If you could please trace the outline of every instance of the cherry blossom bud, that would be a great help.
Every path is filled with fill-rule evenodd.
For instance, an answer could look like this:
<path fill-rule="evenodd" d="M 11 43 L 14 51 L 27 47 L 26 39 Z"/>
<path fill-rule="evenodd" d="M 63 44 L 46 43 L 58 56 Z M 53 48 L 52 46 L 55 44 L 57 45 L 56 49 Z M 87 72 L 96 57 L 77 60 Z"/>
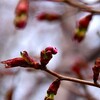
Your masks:
<path fill-rule="evenodd" d="M 16 66 L 26 67 L 30 65 L 22 58 L 18 57 L 19 58 L 8 59 L 10 60 L 1 61 L 1 63 L 5 64 L 6 69 L 7 68 L 18 67 Z"/>
<path fill-rule="evenodd" d="M 22 29 L 23 27 L 24 29 L 27 23 L 28 16 L 27 16 L 24 14 L 20 15 L 21 16 L 17 15 L 14 20 L 14 23 L 16 27 Z"/>
<path fill-rule="evenodd" d="M 29 67 L 37 69 L 40 69 L 41 67 L 39 63 L 34 60 L 34 59 L 30 57 L 26 51 L 22 51 L 24 52 L 21 52 L 21 56 L 23 57 L 19 57 L 11 59 L 5 61 L 1 61 L 1 63 L 5 64 L 5 67 L 7 68 L 18 67 L 16 66 L 25 67 Z"/>
<path fill-rule="evenodd" d="M 50 86 L 48 90 L 47 91 L 47 95 L 44 100 L 54 100 L 54 96 L 56 95 L 60 85 L 60 80 L 58 79 L 56 79 Z"/>
<path fill-rule="evenodd" d="M 53 54 L 56 54 L 57 53 L 57 49 L 52 47 L 48 47 L 44 50 L 42 50 L 40 55 L 41 55 L 40 59 L 41 65 L 46 66 L 51 59 Z"/>
<path fill-rule="evenodd" d="M 16 27 L 22 29 L 23 27 L 24 29 L 27 23 L 28 17 L 29 5 L 29 1 L 27 0 L 20 0 L 16 8 L 15 13 L 16 15 L 15 16 L 14 23 Z"/>
<path fill-rule="evenodd" d="M 47 65 L 49 61 L 50 61 L 52 57 L 52 53 L 51 52 L 47 52 L 44 50 L 41 51 L 41 55 L 40 59 L 41 65 L 45 66 L 46 65 Z"/>
<path fill-rule="evenodd" d="M 60 14 L 52 13 L 48 13 L 44 12 L 40 14 L 37 16 L 37 17 L 38 20 L 43 21 L 41 20 L 53 21 L 58 20 L 62 17 L 61 16 Z"/>
<path fill-rule="evenodd" d="M 47 91 L 48 94 L 52 94 L 56 95 L 59 87 L 60 85 L 60 80 L 58 79 L 56 79 L 50 86 L 48 90 Z"/>
<path fill-rule="evenodd" d="M 88 27 L 93 15 L 91 14 L 88 15 L 81 19 L 79 21 L 77 24 L 77 26 L 75 30 L 73 39 L 79 41 L 77 42 L 81 42 L 85 37 Z"/>
<path fill-rule="evenodd" d="M 93 14 L 90 14 L 88 15 L 83 18 L 79 20 L 78 26 L 79 28 L 83 28 L 87 29 L 92 18 Z"/>
<path fill-rule="evenodd" d="M 95 62 L 95 64 L 93 68 L 92 67 L 93 73 L 93 77 L 94 83 L 98 83 L 97 82 L 99 76 L 100 70 L 100 58 L 97 58 Z"/>
<path fill-rule="evenodd" d="M 21 15 L 22 13 L 27 14 L 28 14 L 29 8 L 29 1 L 27 0 L 19 0 L 18 4 L 15 11 L 16 15 Z"/>
<path fill-rule="evenodd" d="M 53 54 L 57 54 L 58 50 L 56 48 L 50 47 L 48 47 L 44 50 L 49 51 L 53 52 L 51 53 Z"/>

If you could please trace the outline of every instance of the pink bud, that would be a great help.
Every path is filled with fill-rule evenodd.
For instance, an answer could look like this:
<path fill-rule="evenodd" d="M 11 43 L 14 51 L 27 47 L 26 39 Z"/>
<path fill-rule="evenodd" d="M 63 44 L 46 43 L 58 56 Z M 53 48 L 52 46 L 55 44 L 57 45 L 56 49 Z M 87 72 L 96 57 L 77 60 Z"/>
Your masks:
<path fill-rule="evenodd" d="M 15 58 L 4 61 L 1 61 L 1 63 L 5 64 L 5 67 L 7 68 L 18 67 L 16 66 L 25 67 L 29 67 L 37 69 L 40 69 L 41 67 L 39 63 L 35 61 L 33 61 L 35 60 L 31 58 L 26 51 L 25 51 L 21 52 L 22 59 L 21 57 L 19 57 Z"/>
<path fill-rule="evenodd" d="M 27 0 L 20 0 L 16 8 L 15 13 L 18 15 L 23 14 L 21 13 L 28 14 L 29 6 L 29 1 Z"/>
<path fill-rule="evenodd" d="M 57 53 L 57 49 L 52 47 L 49 47 L 45 48 L 45 50 L 42 50 L 41 53 L 40 61 L 43 66 L 46 66 L 48 64 L 52 57 L 52 55 Z"/>
<path fill-rule="evenodd" d="M 15 58 L 4 61 L 1 61 L 1 63 L 5 64 L 5 67 L 8 68 L 20 66 L 23 67 L 29 66 L 29 65 L 23 58 L 17 57 L 19 58 Z"/>
<path fill-rule="evenodd" d="M 60 80 L 58 79 L 56 80 L 52 83 L 47 91 L 48 94 L 55 94 L 56 95 L 60 85 Z"/>
<path fill-rule="evenodd" d="M 52 21 L 58 20 L 62 17 L 61 16 L 60 14 L 52 13 L 48 13 L 44 12 L 40 14 L 37 16 L 38 21 L 39 20 L 43 20 Z"/>
<path fill-rule="evenodd" d="M 47 51 L 51 51 L 53 55 L 54 54 L 55 54 L 59 51 L 57 49 L 50 46 L 45 49 Z"/>
<path fill-rule="evenodd" d="M 83 18 L 79 20 L 78 26 L 79 28 L 83 28 L 87 29 L 91 20 L 93 15 L 91 14 L 88 15 Z"/>

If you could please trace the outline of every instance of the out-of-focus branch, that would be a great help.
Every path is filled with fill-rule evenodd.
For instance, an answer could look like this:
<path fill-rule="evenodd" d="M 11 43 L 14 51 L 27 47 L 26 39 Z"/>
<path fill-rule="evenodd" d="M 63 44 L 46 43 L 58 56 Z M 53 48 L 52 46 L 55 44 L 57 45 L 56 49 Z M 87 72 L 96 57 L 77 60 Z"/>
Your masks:
<path fill-rule="evenodd" d="M 100 10 L 96 10 L 91 7 L 87 6 L 84 4 L 83 3 L 72 0 L 65 0 L 65 3 L 67 3 L 72 6 L 75 7 L 76 7 L 84 11 L 94 13 L 99 13 L 100 15 Z"/>
<path fill-rule="evenodd" d="M 92 2 L 86 3 L 86 2 L 82 0 L 77 0 L 87 5 L 93 5 L 99 3 L 100 3 L 100 0 L 96 1 L 91 3 Z"/>
<path fill-rule="evenodd" d="M 78 1 L 72 0 L 42 0 L 43 1 L 47 1 L 51 2 L 49 1 L 54 2 L 63 2 L 68 4 L 72 6 L 80 9 L 80 10 L 92 13 L 96 14 L 100 14 L 100 10 L 97 10 L 90 6 Z M 29 0 L 30 1 L 40 1 L 41 3 L 41 0 Z"/>

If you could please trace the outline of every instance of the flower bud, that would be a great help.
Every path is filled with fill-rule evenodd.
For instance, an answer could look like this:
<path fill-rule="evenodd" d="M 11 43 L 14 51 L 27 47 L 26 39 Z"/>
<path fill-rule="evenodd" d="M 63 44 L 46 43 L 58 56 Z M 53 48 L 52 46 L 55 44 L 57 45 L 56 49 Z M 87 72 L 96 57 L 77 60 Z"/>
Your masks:
<path fill-rule="evenodd" d="M 30 57 L 26 51 L 25 51 L 21 52 L 22 59 L 21 57 L 19 57 L 15 58 L 4 61 L 1 61 L 1 63 L 5 64 L 5 67 L 7 68 L 18 67 L 16 66 L 25 67 L 29 67 L 37 69 L 40 69 L 41 67 L 39 63 L 34 60 L 34 59 Z"/>
<path fill-rule="evenodd" d="M 99 76 L 100 70 L 100 58 L 97 58 L 95 62 L 95 64 L 93 68 L 92 67 L 93 73 L 93 77 L 94 83 L 98 83 L 97 82 Z"/>
<path fill-rule="evenodd" d="M 73 39 L 78 41 L 79 42 L 80 42 L 85 38 L 86 32 L 88 28 L 88 27 L 93 15 L 91 14 L 84 17 L 85 18 L 80 19 L 76 27 Z"/>
<path fill-rule="evenodd" d="M 56 79 L 50 86 L 48 90 L 47 91 L 48 94 L 52 94 L 56 95 L 59 87 L 60 85 L 60 80 L 58 79 Z"/>
<path fill-rule="evenodd" d="M 83 18 L 79 20 L 78 26 L 79 28 L 83 28 L 87 29 L 91 20 L 93 15 L 91 14 L 88 15 Z"/>
<path fill-rule="evenodd" d="M 40 64 L 34 60 L 34 59 L 30 57 L 26 51 L 22 51 L 24 52 L 20 52 L 21 55 L 24 60 L 31 66 L 36 69 L 40 69 Z"/>
<path fill-rule="evenodd" d="M 58 20 L 62 17 L 61 16 L 60 14 L 52 13 L 48 13 L 44 12 L 44 13 L 39 14 L 37 17 L 38 20 L 43 21 L 41 20 L 53 21 Z"/>
<path fill-rule="evenodd" d="M 47 95 L 44 100 L 54 100 L 54 96 L 56 95 L 60 85 L 60 80 L 58 79 L 56 79 L 49 87 L 47 91 Z"/>
<path fill-rule="evenodd" d="M 23 58 L 17 57 L 18 58 L 8 59 L 10 60 L 1 61 L 1 63 L 5 64 L 5 68 L 10 68 L 19 66 L 24 67 L 30 66 L 29 65 Z"/>
<path fill-rule="evenodd" d="M 52 54 L 57 54 L 58 50 L 56 48 L 50 47 L 48 47 L 44 50 L 52 52 Z"/>
<path fill-rule="evenodd" d="M 27 14 L 28 14 L 29 6 L 29 1 L 27 0 L 20 0 L 18 3 L 18 4 L 15 11 L 16 15 L 21 15 L 22 13 Z"/>
<path fill-rule="evenodd" d="M 30 57 L 26 51 L 22 51 L 24 52 L 20 52 L 20 53 L 22 57 L 27 63 L 32 64 L 34 63 L 34 60 Z"/>
<path fill-rule="evenodd" d="M 23 13 L 20 17 L 19 15 L 15 17 L 14 22 L 14 23 L 16 27 L 22 29 L 23 27 L 24 29 L 27 23 L 27 18 L 29 17 L 24 14 Z"/>
<path fill-rule="evenodd" d="M 46 65 L 47 65 L 49 61 L 50 61 L 52 57 L 52 53 L 51 52 L 47 52 L 44 50 L 41 51 L 41 55 L 40 59 L 41 65 L 45 66 Z"/>
<path fill-rule="evenodd" d="M 46 66 L 51 59 L 53 54 L 56 54 L 57 53 L 57 49 L 52 47 L 48 47 L 44 50 L 42 50 L 40 56 L 41 54 L 40 59 L 41 65 Z"/>
<path fill-rule="evenodd" d="M 28 17 L 29 5 L 29 1 L 27 0 L 20 0 L 16 8 L 15 13 L 16 15 L 15 16 L 14 23 L 16 27 L 22 29 L 23 27 L 24 29 L 27 23 Z"/>

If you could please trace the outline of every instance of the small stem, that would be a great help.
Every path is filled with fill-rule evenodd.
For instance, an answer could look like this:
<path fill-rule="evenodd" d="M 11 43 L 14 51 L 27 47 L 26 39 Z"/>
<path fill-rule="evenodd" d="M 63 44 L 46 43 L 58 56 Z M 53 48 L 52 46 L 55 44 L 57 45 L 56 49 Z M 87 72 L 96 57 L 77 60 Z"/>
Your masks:
<path fill-rule="evenodd" d="M 64 76 L 52 71 L 48 69 L 45 69 L 44 71 L 60 79 L 61 80 L 71 81 L 74 82 L 83 84 L 96 87 L 100 88 L 100 85 L 96 84 L 95 84 L 92 82 L 88 81 L 75 78 Z"/>
<path fill-rule="evenodd" d="M 43 2 L 41 1 L 52 2 L 63 2 L 68 4 L 74 7 L 78 8 L 82 11 L 90 12 L 91 13 L 100 14 L 100 10 L 97 10 L 92 7 L 90 7 L 90 6 L 78 1 L 72 0 L 66 0 L 62 1 L 58 0 L 28 0 L 31 1 L 38 1 Z"/>
<path fill-rule="evenodd" d="M 100 15 L 100 10 L 96 10 L 91 7 L 84 4 L 80 2 L 78 2 L 74 0 L 65 0 L 65 3 L 67 3 L 72 6 L 75 7 L 79 8 L 84 11 L 94 13 L 99 13 Z"/>

